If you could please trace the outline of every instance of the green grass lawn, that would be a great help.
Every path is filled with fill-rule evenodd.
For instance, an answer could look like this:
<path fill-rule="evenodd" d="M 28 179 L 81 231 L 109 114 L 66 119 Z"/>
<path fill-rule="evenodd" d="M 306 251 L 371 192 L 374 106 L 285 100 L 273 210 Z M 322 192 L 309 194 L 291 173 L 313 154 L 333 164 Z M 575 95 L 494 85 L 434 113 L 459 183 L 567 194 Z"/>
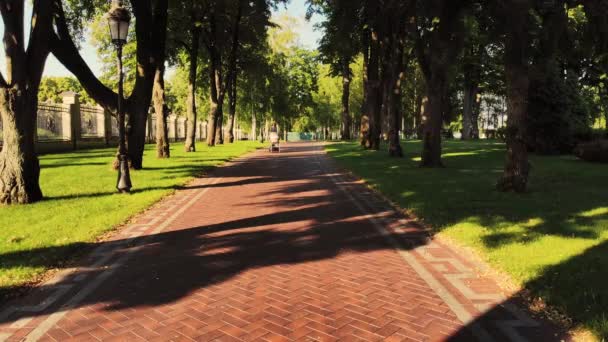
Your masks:
<path fill-rule="evenodd" d="M 334 144 L 327 147 L 328 152 L 343 166 L 365 179 L 370 185 L 386 195 L 402 207 L 410 210 L 441 234 L 477 250 L 493 265 L 511 275 L 514 280 L 565 313 L 600 337 L 608 338 L 608 165 L 584 163 L 571 156 L 531 157 L 532 168 L 528 194 L 520 195 L 495 191 L 494 186 L 502 171 L 505 154 L 503 143 L 485 141 L 473 142 L 448 141 L 444 143 L 444 161 L 446 169 L 418 169 L 419 153 L 421 146 L 420 142 L 407 142 L 403 144 L 406 155 L 404 159 L 390 159 L 384 151 L 364 151 L 355 143 Z"/>
<path fill-rule="evenodd" d="M 40 181 L 46 200 L 32 205 L 0 207 L 0 299 L 10 293 L 14 288 L 37 279 L 47 269 L 60 266 L 62 262 L 82 249 L 86 242 L 92 242 L 102 234 L 111 230 L 135 214 L 142 211 L 201 172 L 261 146 L 258 142 L 240 142 L 211 148 L 198 142 L 199 152 L 185 154 L 182 143 L 173 144 L 171 151 L 172 159 L 156 160 L 154 146 L 147 146 L 144 159 L 144 170 L 132 171 L 133 193 L 128 195 L 116 194 L 115 187 L 117 174 L 111 166 L 116 149 L 100 149 L 42 156 Z"/>

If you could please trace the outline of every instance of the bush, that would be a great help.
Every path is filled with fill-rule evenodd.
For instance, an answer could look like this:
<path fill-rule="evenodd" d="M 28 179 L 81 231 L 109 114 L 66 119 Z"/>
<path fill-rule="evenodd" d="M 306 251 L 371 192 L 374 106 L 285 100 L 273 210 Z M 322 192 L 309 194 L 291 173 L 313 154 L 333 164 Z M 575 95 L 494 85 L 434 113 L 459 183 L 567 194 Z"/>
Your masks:
<path fill-rule="evenodd" d="M 608 140 L 595 140 L 597 141 L 588 142 L 579 144 L 576 148 L 575 151 L 576 156 L 581 159 L 586 161 L 593 162 L 608 163 Z"/>
<path fill-rule="evenodd" d="M 530 85 L 528 136 L 527 143 L 530 150 L 542 154 L 570 153 L 579 142 L 591 140 L 591 117 L 589 109 L 585 102 L 584 96 L 580 93 L 579 87 L 575 80 L 565 79 L 555 72 L 549 72 L 539 77 L 534 78 Z"/>

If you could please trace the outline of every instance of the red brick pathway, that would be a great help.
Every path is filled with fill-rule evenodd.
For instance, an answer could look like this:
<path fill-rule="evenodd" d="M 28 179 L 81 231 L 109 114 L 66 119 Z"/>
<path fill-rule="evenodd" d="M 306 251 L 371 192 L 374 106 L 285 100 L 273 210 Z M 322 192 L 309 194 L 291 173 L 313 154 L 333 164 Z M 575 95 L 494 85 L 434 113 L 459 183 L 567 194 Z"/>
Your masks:
<path fill-rule="evenodd" d="M 459 256 L 449 247 L 428 239 L 425 233 L 352 177 L 339 173 L 318 144 L 288 144 L 279 155 L 260 151 L 217 170 L 209 177 L 199 179 L 137 218 L 110 241 L 101 243 L 73 269 L 65 270 L 27 296 L 0 307 L 0 340 L 95 341 L 99 340 L 260 341 L 375 340 L 398 341 L 473 340 L 489 341 L 559 340 L 550 327 L 531 318 L 512 301 L 506 298 L 492 279 L 478 276 L 477 266 Z"/>

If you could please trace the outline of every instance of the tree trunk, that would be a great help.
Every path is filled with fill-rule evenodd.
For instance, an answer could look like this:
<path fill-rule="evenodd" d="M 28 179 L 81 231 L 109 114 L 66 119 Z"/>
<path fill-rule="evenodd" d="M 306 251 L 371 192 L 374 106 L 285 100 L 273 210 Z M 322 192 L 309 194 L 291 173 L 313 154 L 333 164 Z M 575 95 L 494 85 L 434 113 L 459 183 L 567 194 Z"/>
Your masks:
<path fill-rule="evenodd" d="M 257 139 L 257 134 L 256 136 L 257 128 L 257 122 L 255 110 L 252 110 L 252 114 L 251 131 L 251 135 L 250 141 L 256 141 Z"/>
<path fill-rule="evenodd" d="M 152 100 L 141 99 L 135 102 L 140 104 L 138 105 L 131 106 L 130 110 L 126 113 L 128 117 L 126 133 L 127 137 L 127 152 L 129 159 L 131 168 L 138 170 L 143 168 L 143 155 L 145 147 L 146 129 L 147 119 L 149 111 L 149 105 Z M 151 98 L 151 96 L 142 96 L 146 98 Z"/>
<path fill-rule="evenodd" d="M 0 2 L 0 14 L 4 23 L 4 36 L 3 40 L 7 78 L 0 72 L 0 115 L 2 122 L 2 149 L 0 153 L 0 204 L 26 204 L 41 200 L 43 196 L 39 183 L 40 167 L 35 150 L 35 141 L 37 126 L 37 109 L 39 87 L 49 50 L 50 37 L 52 32 L 53 4 L 49 1 L 36 1 L 32 3 L 31 28 L 28 41 L 23 37 L 25 14 L 23 1 Z"/>
<path fill-rule="evenodd" d="M 347 61 L 343 62 L 342 79 L 342 125 L 341 140 L 351 140 L 351 131 L 350 131 L 352 119 L 351 117 L 349 104 L 350 98 L 350 92 L 351 72 L 350 67 Z"/>
<path fill-rule="evenodd" d="M 377 32 L 372 32 L 371 37 L 370 46 L 369 61 L 367 69 L 366 111 L 369 122 L 369 131 L 368 133 L 369 149 L 380 150 L 381 118 L 381 83 L 379 79 L 379 44 Z"/>
<path fill-rule="evenodd" d="M 362 72 L 363 88 L 363 102 L 361 106 L 360 129 L 360 143 L 364 148 L 369 149 L 371 145 L 369 130 L 370 130 L 369 117 L 367 110 L 368 104 L 368 91 L 367 93 L 368 85 L 368 75 L 369 53 L 369 33 L 366 32 L 363 36 L 365 37 L 362 42 L 363 48 L 363 68 Z"/>
<path fill-rule="evenodd" d="M 414 128 L 416 133 L 417 139 L 422 139 L 423 135 L 423 112 L 426 107 L 428 100 L 425 96 L 423 97 L 422 93 L 417 93 L 415 101 L 415 112 L 414 116 L 416 124 Z"/>
<path fill-rule="evenodd" d="M 196 24 L 194 15 L 193 13 L 191 20 L 191 31 L 192 37 L 189 55 L 190 64 L 189 68 L 188 91 L 186 109 L 186 117 L 187 121 L 185 147 L 186 152 L 196 152 L 196 123 L 197 119 L 196 96 L 196 84 L 198 63 L 199 45 L 201 30 Z"/>
<path fill-rule="evenodd" d="M 428 101 L 424 111 L 423 144 L 421 167 L 442 167 L 441 154 L 441 135 L 443 116 L 447 102 L 447 89 L 450 79 L 450 71 L 462 47 L 464 30 L 462 16 L 466 3 L 461 1 L 447 1 L 438 3 L 433 8 L 433 15 L 439 18 L 438 25 L 429 35 L 416 37 L 416 52 L 419 64 L 426 81 L 426 93 Z"/>
<path fill-rule="evenodd" d="M 170 150 L 167 125 L 166 121 L 167 117 L 167 112 L 165 100 L 164 65 L 159 68 L 157 68 L 153 93 L 153 100 L 156 117 L 156 150 L 157 158 L 163 159 L 170 157 Z"/>
<path fill-rule="evenodd" d="M 209 68 L 210 86 L 210 109 L 208 119 L 208 129 L 207 142 L 208 146 L 215 146 L 216 142 L 217 128 L 219 118 L 223 113 L 222 107 L 223 105 L 223 99 L 219 98 L 221 92 L 222 84 L 221 68 L 221 59 L 220 59 L 212 54 L 211 58 L 211 64 Z"/>
<path fill-rule="evenodd" d="M 479 88 L 477 84 L 470 82 L 465 81 L 464 95 L 463 118 L 463 124 L 462 139 L 465 140 L 475 139 L 475 132 L 479 129 L 474 127 L 477 126 L 477 122 L 475 119 L 475 113 L 477 102 L 477 97 L 479 93 Z"/>
<path fill-rule="evenodd" d="M 401 86 L 403 75 L 404 60 L 403 47 L 399 42 L 401 40 L 394 37 L 394 44 L 398 45 L 391 53 L 389 65 L 389 86 L 387 90 L 387 111 L 389 119 L 389 135 L 388 133 L 389 146 L 388 150 L 391 157 L 403 157 L 403 152 L 400 143 L 400 129 L 402 112 L 401 114 Z"/>
<path fill-rule="evenodd" d="M 479 123 L 480 110 L 481 104 L 481 100 L 476 99 L 474 103 L 473 102 L 473 107 L 471 115 L 472 115 L 471 119 L 472 125 L 472 139 L 478 139 L 480 138 Z M 479 95 L 479 90 L 478 93 Z"/>
<path fill-rule="evenodd" d="M 507 89 L 507 108 L 508 114 L 506 138 L 507 148 L 506 162 L 503 174 L 497 185 L 498 190 L 505 191 L 526 192 L 530 167 L 525 140 L 526 134 L 526 123 L 528 111 L 529 71 L 527 52 L 529 48 L 528 21 L 529 4 L 527 0 L 511 0 L 510 5 L 509 21 L 507 28 L 505 47 L 505 69 Z"/>
<path fill-rule="evenodd" d="M 165 63 L 165 47 L 167 24 L 167 16 L 168 0 L 158 0 L 154 6 L 147 1 L 141 0 L 135 0 L 131 2 L 136 16 L 135 29 L 138 45 L 136 53 L 137 65 L 136 77 L 134 90 L 129 99 L 128 113 L 127 139 L 128 153 L 131 168 L 138 170 L 143 168 L 143 157 L 146 140 L 146 128 L 157 66 Z"/>
<path fill-rule="evenodd" d="M 216 131 L 218 119 L 222 110 L 221 105 L 212 99 L 210 101 L 210 109 L 208 119 L 207 146 L 215 146 L 216 138 L 217 131 Z"/>
<path fill-rule="evenodd" d="M 27 90 L 22 91 L 16 88 L 1 88 L 0 93 L 0 113 L 3 125 L 3 145 L 0 154 L 0 204 L 24 204 L 36 202 L 43 198 L 39 183 L 40 166 L 35 151 L 35 140 L 37 101 L 37 88 L 31 93 Z"/>
<path fill-rule="evenodd" d="M 228 106 L 229 126 L 229 143 L 234 143 L 235 139 L 235 131 L 234 133 L 235 127 L 236 110 L 237 98 L 237 79 L 235 74 L 234 77 L 230 80 L 228 92 L 228 102 L 229 108 Z"/>
<path fill-rule="evenodd" d="M 421 162 L 421 167 L 442 167 L 441 154 L 441 137 L 443 100 L 445 99 L 445 84 L 441 84 L 441 80 L 432 80 L 427 87 L 427 95 L 428 101 L 424 111 L 425 121 L 423 127 L 423 146 Z"/>
<path fill-rule="evenodd" d="M 222 111 L 218 113 L 217 124 L 216 133 L 217 135 L 216 140 L 217 144 L 224 144 L 223 119 L 223 110 L 220 110 Z M 220 109 L 222 109 L 221 106 Z"/>

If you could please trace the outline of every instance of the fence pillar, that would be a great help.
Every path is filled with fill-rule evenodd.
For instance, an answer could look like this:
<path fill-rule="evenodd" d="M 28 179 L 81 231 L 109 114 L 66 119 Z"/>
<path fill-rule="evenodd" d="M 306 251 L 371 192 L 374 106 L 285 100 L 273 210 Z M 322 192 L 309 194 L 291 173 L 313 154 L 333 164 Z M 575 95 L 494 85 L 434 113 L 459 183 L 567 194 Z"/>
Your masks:
<path fill-rule="evenodd" d="M 167 121 L 168 137 L 170 141 L 172 138 L 175 143 L 177 136 L 176 116 L 172 114 L 167 117 Z"/>
<path fill-rule="evenodd" d="M 102 138 L 103 138 L 106 145 L 108 145 L 108 141 L 106 137 L 107 133 L 106 121 L 106 117 L 105 110 L 99 105 L 97 105 L 96 108 L 97 109 L 96 116 L 97 137 Z"/>
<path fill-rule="evenodd" d="M 67 91 L 60 94 L 62 97 L 64 106 L 64 110 L 62 113 L 62 132 L 63 136 L 68 138 L 72 143 L 73 150 L 76 150 L 77 146 L 77 142 L 81 134 L 81 124 L 80 111 L 79 94 L 71 91 Z"/>

